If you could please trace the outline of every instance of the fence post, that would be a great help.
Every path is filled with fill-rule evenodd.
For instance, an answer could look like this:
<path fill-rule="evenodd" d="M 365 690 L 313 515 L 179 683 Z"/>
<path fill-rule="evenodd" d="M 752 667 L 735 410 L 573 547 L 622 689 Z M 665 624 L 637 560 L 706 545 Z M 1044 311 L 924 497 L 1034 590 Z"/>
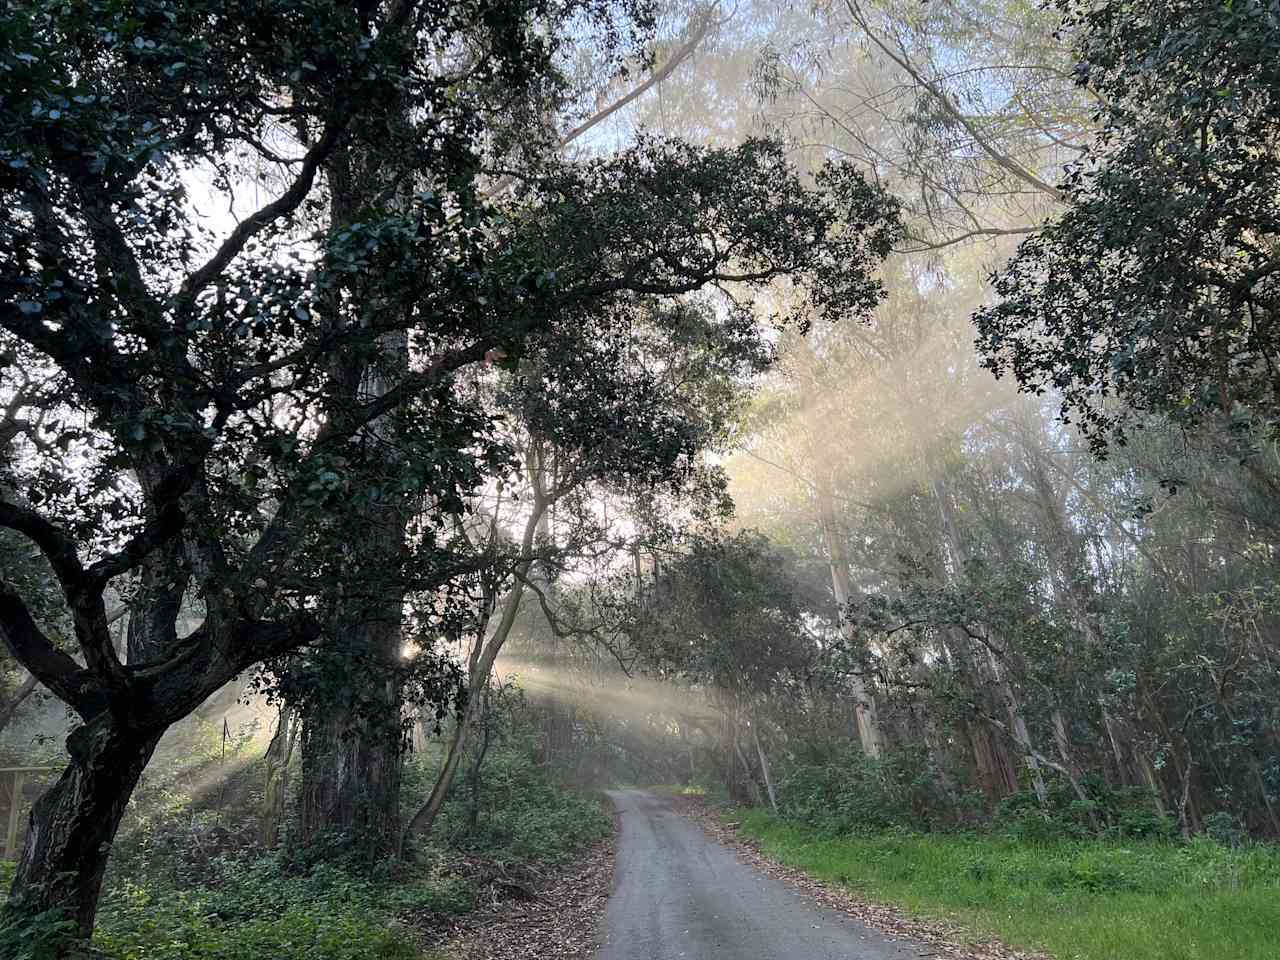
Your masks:
<path fill-rule="evenodd" d="M 14 771 L 13 774 L 8 827 L 5 850 L 5 859 L 12 860 L 16 858 L 16 848 L 19 819 L 19 809 L 24 775 L 22 771 Z"/>

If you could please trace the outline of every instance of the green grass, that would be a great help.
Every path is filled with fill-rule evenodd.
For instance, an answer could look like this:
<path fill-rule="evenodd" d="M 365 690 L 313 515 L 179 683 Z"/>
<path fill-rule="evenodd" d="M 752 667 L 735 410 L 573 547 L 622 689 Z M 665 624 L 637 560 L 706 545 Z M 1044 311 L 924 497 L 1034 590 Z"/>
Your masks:
<path fill-rule="evenodd" d="M 833 836 L 756 811 L 734 811 L 744 834 L 759 841 L 764 854 L 824 880 L 844 885 L 871 900 L 897 905 L 916 915 L 960 924 L 974 938 L 995 937 L 1016 948 L 1042 950 L 1060 960 L 1275 960 L 1280 954 L 1280 848 L 1261 846 L 1232 850 L 1203 839 L 1192 843 L 1069 841 L 1032 845 L 997 836 L 893 834 L 873 836 Z"/>
<path fill-rule="evenodd" d="M 658 784 L 641 788 L 649 791 L 674 796 L 690 796 L 705 797 L 708 793 L 706 786 L 694 784 Z"/>

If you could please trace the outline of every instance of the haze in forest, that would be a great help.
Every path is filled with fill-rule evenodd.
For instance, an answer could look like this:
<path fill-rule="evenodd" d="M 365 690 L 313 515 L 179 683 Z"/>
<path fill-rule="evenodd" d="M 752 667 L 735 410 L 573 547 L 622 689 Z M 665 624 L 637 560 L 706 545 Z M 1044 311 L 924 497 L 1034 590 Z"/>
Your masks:
<path fill-rule="evenodd" d="M 649 788 L 833 882 L 930 915 L 963 915 L 972 935 L 1064 957 L 1258 956 L 1275 931 L 1280 829 L 1280 494 L 1276 132 L 1280 21 L 1267 3 L 872 0 L 421 4 L 23 2 L 0 11 L 0 811 L 7 828 L 0 956 L 65 956 L 88 941 L 115 960 L 266 954 L 340 960 L 417 956 L 481 903 L 536 897 L 560 867 L 598 861 L 616 803 L 649 816 L 659 801 L 601 791 Z M 919 856 L 936 885 L 875 872 Z M 1181 909 L 1200 891 L 1208 919 L 1191 931 Z M 819 869 L 805 852 L 828 839 L 846 845 Z"/>

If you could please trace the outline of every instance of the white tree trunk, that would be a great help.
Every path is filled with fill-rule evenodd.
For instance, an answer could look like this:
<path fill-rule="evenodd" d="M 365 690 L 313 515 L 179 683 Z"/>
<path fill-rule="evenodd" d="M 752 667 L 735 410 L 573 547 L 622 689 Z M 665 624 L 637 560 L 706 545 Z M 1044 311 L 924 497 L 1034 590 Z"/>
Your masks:
<path fill-rule="evenodd" d="M 853 629 L 845 616 L 852 590 L 844 544 L 835 514 L 832 495 L 825 481 L 815 486 L 819 521 L 827 546 L 834 596 L 839 609 L 840 631 L 846 640 L 854 640 Z M 863 751 L 868 757 L 879 758 L 882 752 L 884 740 L 875 699 L 862 677 L 854 676 L 851 681 L 857 730 Z"/>
<path fill-rule="evenodd" d="M 751 724 L 753 740 L 761 766 L 762 773 L 772 812 L 778 816 L 778 807 L 775 789 L 773 784 L 767 759 L 758 736 L 757 725 L 753 717 Z"/>

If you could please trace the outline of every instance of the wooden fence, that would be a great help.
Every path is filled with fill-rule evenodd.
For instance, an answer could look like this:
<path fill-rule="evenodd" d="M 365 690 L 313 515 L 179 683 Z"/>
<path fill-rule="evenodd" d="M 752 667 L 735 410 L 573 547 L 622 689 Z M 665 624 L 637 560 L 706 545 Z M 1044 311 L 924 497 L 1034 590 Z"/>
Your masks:
<path fill-rule="evenodd" d="M 18 845 L 20 820 L 24 805 L 23 788 L 37 774 L 58 772 L 56 767 L 10 767 L 0 769 L 0 804 L 7 806 L 7 828 L 4 851 L 4 859 L 15 860 L 21 850 Z"/>

